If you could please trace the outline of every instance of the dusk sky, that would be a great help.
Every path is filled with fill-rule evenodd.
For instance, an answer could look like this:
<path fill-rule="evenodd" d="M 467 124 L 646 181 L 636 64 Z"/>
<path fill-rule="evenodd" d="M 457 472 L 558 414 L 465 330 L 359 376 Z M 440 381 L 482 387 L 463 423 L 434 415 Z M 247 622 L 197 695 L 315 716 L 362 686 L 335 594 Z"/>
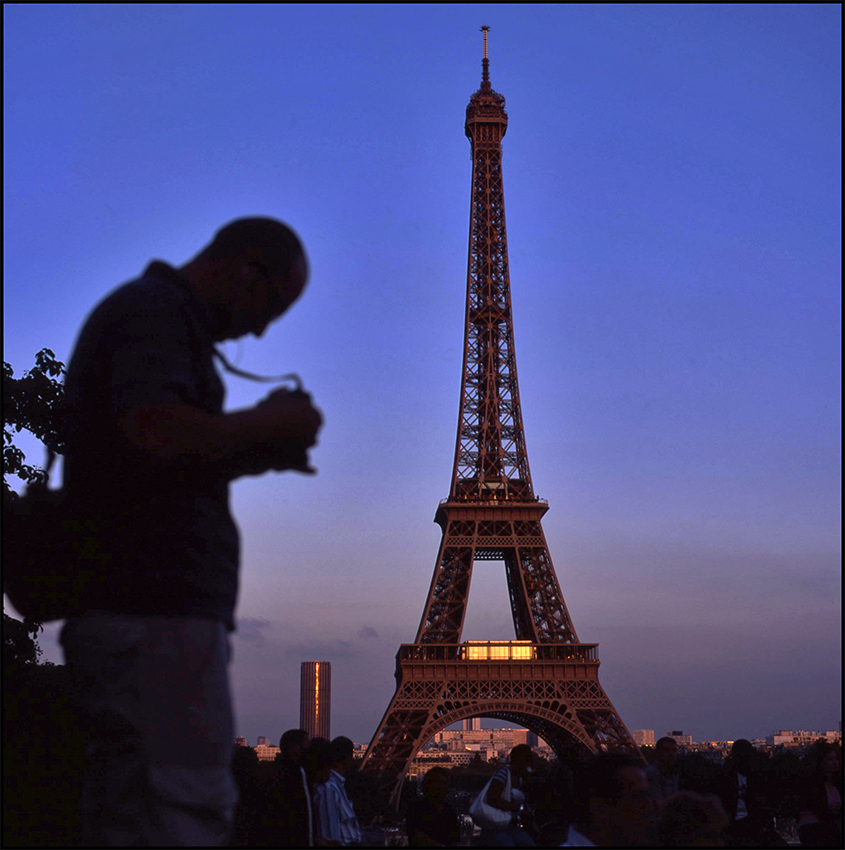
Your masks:
<path fill-rule="evenodd" d="M 157 258 L 181 266 L 233 217 L 264 214 L 290 222 L 306 244 L 312 274 L 304 298 L 262 338 L 227 344 L 224 351 L 240 367 L 265 374 L 298 371 L 326 418 L 312 477 L 273 474 L 234 483 L 232 503 L 243 538 L 242 580 L 231 669 L 239 735 L 274 738 L 299 723 L 299 662 L 332 662 L 332 733 L 368 743 L 394 691 L 394 655 L 415 637 L 441 540 L 433 513 L 450 488 L 460 390 L 471 166 L 463 115 L 481 77 L 481 24 L 488 24 L 491 83 L 506 99 L 509 118 L 503 161 L 515 338 L 527 447 L 535 490 L 551 506 L 543 525 L 563 593 L 581 641 L 599 644 L 601 683 L 629 729 L 682 730 L 697 740 L 763 737 L 776 729 L 836 729 L 841 720 L 840 448 L 841 12 L 839 5 L 10 5 L 4 6 L 4 357 L 20 376 L 43 346 L 68 362 L 80 324 L 99 299 Z M 482 561 L 475 566 L 463 639 L 511 639 L 514 635 L 502 563 Z M 227 375 L 229 409 L 252 405 L 268 389 Z M 56 623 L 39 637 L 46 659 L 61 663 Z M 42 462 L 37 443 L 20 440 L 31 461 Z"/>

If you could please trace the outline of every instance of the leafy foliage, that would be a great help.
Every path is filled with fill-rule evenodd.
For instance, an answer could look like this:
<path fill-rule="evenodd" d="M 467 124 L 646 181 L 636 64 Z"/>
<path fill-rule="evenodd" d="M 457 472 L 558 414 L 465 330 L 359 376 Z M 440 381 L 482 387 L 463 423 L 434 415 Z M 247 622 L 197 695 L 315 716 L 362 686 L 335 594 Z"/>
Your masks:
<path fill-rule="evenodd" d="M 38 664 L 41 651 L 35 640 L 39 628 L 39 624 L 28 621 L 23 622 L 3 613 L 3 667 L 4 673 Z"/>
<path fill-rule="evenodd" d="M 66 370 L 64 364 L 57 360 L 53 352 L 45 348 L 36 354 L 34 368 L 25 372 L 21 378 L 16 379 L 11 365 L 4 361 L 3 368 L 3 400 L 4 422 L 3 463 L 3 482 L 4 498 L 15 498 L 15 494 L 7 480 L 7 475 L 14 475 L 28 484 L 45 482 L 46 472 L 39 467 L 27 464 L 23 451 L 14 444 L 14 434 L 24 430 L 29 431 L 49 449 L 57 454 L 64 453 L 63 423 L 64 419 L 64 389 L 61 379 Z"/>
<path fill-rule="evenodd" d="M 3 367 L 3 501 L 19 498 L 8 482 L 7 477 L 13 475 L 28 484 L 45 483 L 47 474 L 42 468 L 27 464 L 23 451 L 14 444 L 14 434 L 26 429 L 54 452 L 60 455 L 64 450 L 63 429 L 64 407 L 64 388 L 61 379 L 65 372 L 65 367 L 50 349 L 44 348 L 36 354 L 34 368 L 24 373 L 20 379 L 15 378 L 12 366 L 4 360 Z M 4 614 L 4 665 L 27 666 L 37 664 L 41 651 L 35 640 L 40 624 L 29 622 L 22 623 Z"/>

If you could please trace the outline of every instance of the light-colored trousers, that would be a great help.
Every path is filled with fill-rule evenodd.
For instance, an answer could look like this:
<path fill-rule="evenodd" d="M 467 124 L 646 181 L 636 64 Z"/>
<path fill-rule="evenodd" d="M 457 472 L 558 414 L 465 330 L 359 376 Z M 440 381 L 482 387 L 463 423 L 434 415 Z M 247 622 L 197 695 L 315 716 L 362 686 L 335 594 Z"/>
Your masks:
<path fill-rule="evenodd" d="M 228 843 L 238 793 L 231 773 L 234 733 L 227 669 L 229 658 L 228 636 L 224 624 L 206 619 L 130 616 L 94 612 L 68 620 L 60 636 L 66 661 L 90 729 L 87 747 L 83 799 L 83 846 L 132 847 L 222 846 Z"/>

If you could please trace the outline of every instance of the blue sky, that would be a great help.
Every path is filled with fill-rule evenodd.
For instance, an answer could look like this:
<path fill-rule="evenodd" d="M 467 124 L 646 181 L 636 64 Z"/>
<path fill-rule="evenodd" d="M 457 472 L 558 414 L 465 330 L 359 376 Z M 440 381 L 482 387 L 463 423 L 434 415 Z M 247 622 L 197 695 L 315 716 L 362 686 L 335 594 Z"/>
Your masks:
<path fill-rule="evenodd" d="M 306 243 L 313 276 L 304 298 L 264 338 L 228 344 L 228 356 L 244 368 L 265 373 L 299 372 L 327 417 L 312 479 L 278 474 L 236 483 L 232 502 L 243 533 L 243 575 L 232 674 L 241 735 L 274 737 L 298 723 L 299 662 L 319 659 L 333 662 L 333 733 L 368 741 L 394 692 L 393 655 L 415 636 L 440 541 L 433 511 L 449 490 L 459 398 L 471 164 L 462 122 L 468 97 L 480 85 L 481 24 L 489 24 L 492 86 L 506 96 L 510 122 L 504 145 L 504 174 L 516 349 L 528 450 L 536 493 L 551 504 L 543 524 L 563 592 L 581 640 L 600 643 L 601 681 L 629 728 L 683 729 L 698 739 L 757 737 L 779 728 L 834 728 L 841 719 L 840 540 L 841 12 L 837 5 L 11 5 L 4 6 L 4 355 L 19 375 L 45 345 L 67 362 L 79 326 L 97 300 L 156 258 L 182 265 L 231 218 L 262 213 L 290 222 Z M 513 636 L 502 567 L 494 562 L 476 565 L 464 638 L 506 639 Z M 263 395 L 261 387 L 228 377 L 230 409 L 251 404 Z M 60 661 L 52 625 L 41 638 L 47 656 Z"/>

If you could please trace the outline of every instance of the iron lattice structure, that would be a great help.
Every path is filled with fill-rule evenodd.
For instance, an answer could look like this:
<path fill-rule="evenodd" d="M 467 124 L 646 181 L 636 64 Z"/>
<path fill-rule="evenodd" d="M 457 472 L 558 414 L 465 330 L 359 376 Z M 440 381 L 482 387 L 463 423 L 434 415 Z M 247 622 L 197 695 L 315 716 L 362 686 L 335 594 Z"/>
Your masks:
<path fill-rule="evenodd" d="M 471 143 L 472 182 L 463 367 L 457 442 L 449 498 L 440 504 L 434 517 L 444 533 L 415 644 L 402 645 L 397 656 L 397 690 L 369 746 L 363 767 L 376 769 L 395 804 L 411 761 L 424 743 L 453 722 L 481 715 L 518 723 L 537 733 L 558 753 L 575 743 L 593 750 L 624 746 L 636 751 L 636 745 L 598 681 L 597 644 L 580 644 L 558 583 L 541 524 L 548 505 L 535 496 L 528 463 L 518 387 L 511 306 L 502 168 L 502 142 L 508 123 L 504 97 L 491 88 L 485 27 L 481 88 L 470 97 L 464 130 Z M 517 642 L 460 643 L 474 560 L 504 561 Z"/>

